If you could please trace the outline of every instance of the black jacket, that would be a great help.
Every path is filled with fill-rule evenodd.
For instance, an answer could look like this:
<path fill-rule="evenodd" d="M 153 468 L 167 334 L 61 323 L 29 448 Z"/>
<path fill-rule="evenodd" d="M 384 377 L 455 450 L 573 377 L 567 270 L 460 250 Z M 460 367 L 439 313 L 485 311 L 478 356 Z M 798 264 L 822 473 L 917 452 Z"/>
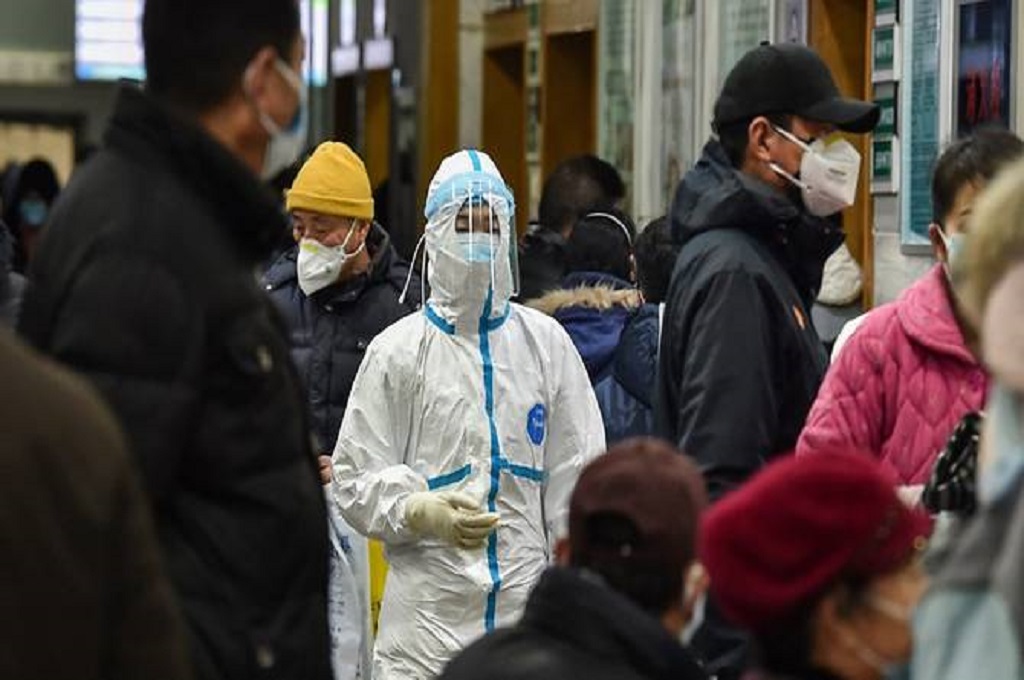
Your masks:
<path fill-rule="evenodd" d="M 809 216 L 788 198 L 759 181 L 732 168 L 718 142 L 709 142 L 699 163 L 685 176 L 676 192 L 670 215 L 674 238 L 681 248 L 668 292 L 662 335 L 656 409 L 656 430 L 699 463 L 713 499 L 740 484 L 770 459 L 793 449 L 827 367 L 827 357 L 811 321 L 810 308 L 817 293 L 825 260 L 842 243 L 843 233 L 832 221 Z"/>
<path fill-rule="evenodd" d="M 386 327 L 417 308 L 421 294 L 420 278 L 413 274 L 405 304 L 398 302 L 409 272 L 409 265 L 396 254 L 386 232 L 375 224 L 367 240 L 367 249 L 372 258 L 369 271 L 352 280 L 323 289 L 307 297 L 299 286 L 296 269 L 296 248 L 284 253 L 264 276 L 264 284 L 272 299 L 284 316 L 289 328 L 293 358 L 305 385 L 318 452 L 329 455 L 333 450 L 355 376 L 369 342 Z"/>
<path fill-rule="evenodd" d="M 284 227 L 283 217 L 255 176 L 214 140 L 143 93 L 127 86 L 121 93 L 106 137 L 106 146 L 73 179 L 58 205 L 33 267 L 22 317 L 23 332 L 35 345 L 88 376 L 100 390 L 124 425 L 153 503 L 163 553 L 186 618 L 195 672 L 200 679 L 294 678 L 324 680 L 330 677 L 326 614 L 327 520 L 299 384 L 280 319 L 257 282 L 256 266 Z"/>
<path fill-rule="evenodd" d="M 497 631 L 472 644 L 448 665 L 438 680 L 704 680 L 707 676 L 692 656 L 663 628 L 658 620 L 603 584 L 598 578 L 572 570 L 556 568 L 546 572 L 529 598 L 522 620 L 515 627 Z"/>

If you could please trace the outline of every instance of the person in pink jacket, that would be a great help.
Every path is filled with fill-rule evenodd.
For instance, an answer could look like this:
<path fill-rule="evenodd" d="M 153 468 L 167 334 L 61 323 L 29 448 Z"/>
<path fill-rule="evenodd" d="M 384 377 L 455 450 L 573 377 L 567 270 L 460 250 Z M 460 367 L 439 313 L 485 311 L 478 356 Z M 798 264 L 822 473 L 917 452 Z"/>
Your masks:
<path fill-rule="evenodd" d="M 975 196 L 1003 166 L 1024 155 L 1024 142 L 1007 130 L 982 130 L 949 146 L 937 162 L 932 179 L 933 221 L 929 231 L 937 264 L 894 302 L 870 311 L 833 361 L 797 445 L 796 455 L 808 455 L 852 446 L 872 453 L 882 462 L 905 500 L 915 504 L 939 452 L 963 415 L 983 409 L 989 381 L 973 350 L 975 340 L 968 326 L 961 322 L 957 301 L 949 282 L 950 263 L 960 254 Z"/>

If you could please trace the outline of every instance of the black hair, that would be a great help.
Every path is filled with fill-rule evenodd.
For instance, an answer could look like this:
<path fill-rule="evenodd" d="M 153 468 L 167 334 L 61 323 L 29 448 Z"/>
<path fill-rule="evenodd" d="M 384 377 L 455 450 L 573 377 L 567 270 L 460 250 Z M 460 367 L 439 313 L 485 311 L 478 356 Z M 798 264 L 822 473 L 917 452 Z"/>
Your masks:
<path fill-rule="evenodd" d="M 636 241 L 635 252 L 638 282 L 646 302 L 658 305 L 666 299 L 671 278 L 679 250 L 672 237 L 670 221 L 665 215 L 654 220 L 641 232 Z"/>
<path fill-rule="evenodd" d="M 650 614 L 660 616 L 682 600 L 685 586 L 683 570 L 676 566 L 660 561 L 642 560 L 623 553 L 624 546 L 637 545 L 638 537 L 636 528 L 630 520 L 618 513 L 593 514 L 587 521 L 588 553 L 584 554 L 573 551 L 570 557 L 570 566 L 596 572 L 614 590 L 621 593 Z"/>
<path fill-rule="evenodd" d="M 612 275 L 624 280 L 630 280 L 632 265 L 633 243 L 636 233 L 635 226 L 630 217 L 620 210 L 609 208 L 603 211 L 586 214 L 577 222 L 567 242 L 566 251 L 567 273 L 580 272 L 597 272 Z"/>
<path fill-rule="evenodd" d="M 989 181 L 1005 166 L 1024 155 L 1024 142 L 1015 134 L 999 127 L 987 127 L 975 131 L 972 135 L 960 139 L 950 145 L 937 160 L 932 177 L 932 192 L 933 222 L 944 228 L 946 220 L 953 209 L 957 195 L 964 186 L 979 181 Z"/>
<path fill-rule="evenodd" d="M 734 168 L 740 169 L 744 162 L 749 141 L 749 127 L 755 117 L 751 117 L 737 122 L 727 124 L 716 130 L 720 143 Z M 772 125 L 788 131 L 792 124 L 792 114 L 765 114 L 764 116 Z"/>
<path fill-rule="evenodd" d="M 296 0 L 146 0 L 142 26 L 148 89 L 154 94 L 190 112 L 203 113 L 221 104 L 242 86 L 244 71 L 257 52 L 268 46 L 274 47 L 284 61 L 290 63 L 292 51 L 300 35 L 299 9 Z"/>
<path fill-rule="evenodd" d="M 583 215 L 593 210 L 608 210 L 625 197 L 626 187 L 618 171 L 610 164 L 591 154 L 571 158 L 559 164 L 545 181 L 538 209 L 538 219 L 541 227 L 556 232 L 561 232 L 571 226 Z"/>

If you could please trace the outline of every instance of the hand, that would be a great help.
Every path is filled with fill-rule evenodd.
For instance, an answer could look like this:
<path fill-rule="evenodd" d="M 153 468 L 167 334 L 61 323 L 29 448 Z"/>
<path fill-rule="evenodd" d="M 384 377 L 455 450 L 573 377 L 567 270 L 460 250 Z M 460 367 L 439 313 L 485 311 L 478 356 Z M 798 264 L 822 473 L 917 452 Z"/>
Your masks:
<path fill-rule="evenodd" d="M 485 544 L 489 535 L 493 532 L 499 518 L 499 514 L 482 512 L 479 504 L 467 495 L 456 492 L 419 492 L 409 496 L 406 501 L 404 513 L 405 520 L 410 529 L 422 536 L 432 536 L 464 549 L 477 549 Z"/>
<path fill-rule="evenodd" d="M 327 485 L 331 483 L 332 479 L 332 460 L 331 456 L 321 455 L 318 458 L 320 478 L 323 485 Z"/>
<path fill-rule="evenodd" d="M 900 500 L 909 508 L 913 508 L 919 505 L 924 486 L 922 485 L 905 485 L 896 487 L 897 494 Z"/>

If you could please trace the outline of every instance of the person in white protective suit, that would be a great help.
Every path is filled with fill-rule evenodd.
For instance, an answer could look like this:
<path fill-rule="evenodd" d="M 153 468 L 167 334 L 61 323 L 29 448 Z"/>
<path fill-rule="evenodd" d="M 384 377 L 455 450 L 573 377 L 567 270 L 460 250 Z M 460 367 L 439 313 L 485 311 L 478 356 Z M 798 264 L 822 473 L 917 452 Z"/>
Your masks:
<path fill-rule="evenodd" d="M 373 680 L 415 679 L 435 677 L 458 651 L 485 633 L 518 620 L 529 592 L 549 562 L 555 539 L 564 533 L 569 498 L 581 469 L 604 450 L 604 428 L 586 370 L 568 335 L 553 318 L 509 302 L 515 288 L 509 249 L 514 247 L 514 201 L 493 161 L 483 153 L 468 149 L 444 159 L 427 193 L 425 241 L 431 294 L 422 312 L 399 320 L 370 343 L 354 384 L 333 456 L 334 496 L 344 518 L 354 529 L 385 544 L 390 566 L 373 659 Z"/>

